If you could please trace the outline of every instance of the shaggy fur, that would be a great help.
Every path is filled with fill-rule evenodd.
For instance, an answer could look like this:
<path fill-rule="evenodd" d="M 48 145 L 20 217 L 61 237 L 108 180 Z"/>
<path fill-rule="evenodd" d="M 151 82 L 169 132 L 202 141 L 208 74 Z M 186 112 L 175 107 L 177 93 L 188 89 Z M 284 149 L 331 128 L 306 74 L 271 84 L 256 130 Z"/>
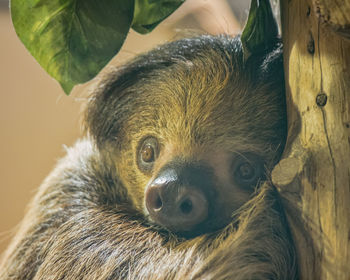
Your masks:
<path fill-rule="evenodd" d="M 147 135 L 155 135 L 165 147 L 172 147 L 172 153 L 187 159 L 200 160 L 205 158 L 205 152 L 213 147 L 234 153 L 253 153 L 262 158 L 268 171 L 276 163 L 282 150 L 286 134 L 283 92 L 284 87 L 281 45 L 244 61 L 239 38 L 203 36 L 170 43 L 139 57 L 120 69 L 115 70 L 95 89 L 86 111 L 87 136 L 67 151 L 67 155 L 44 182 L 33 201 L 20 229 L 5 255 L 0 270 L 0 279 L 236 279 L 297 279 L 297 272 L 294 249 L 287 224 L 275 189 L 267 183 L 260 186 L 249 201 L 242 206 L 237 203 L 237 211 L 233 212 L 232 222 L 220 231 L 205 233 L 191 239 L 181 238 L 149 221 L 144 213 L 143 199 L 145 187 L 151 176 L 138 171 L 135 155 L 140 142 Z M 160 170 L 164 162 L 154 165 L 154 173 Z"/>

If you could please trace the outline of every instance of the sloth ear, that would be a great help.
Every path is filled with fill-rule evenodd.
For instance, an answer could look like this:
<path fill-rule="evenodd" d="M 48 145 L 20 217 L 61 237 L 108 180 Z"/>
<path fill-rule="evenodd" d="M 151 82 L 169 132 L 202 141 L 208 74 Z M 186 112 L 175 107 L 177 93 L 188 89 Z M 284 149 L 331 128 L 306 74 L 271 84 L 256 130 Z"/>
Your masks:
<path fill-rule="evenodd" d="M 258 54 L 265 53 L 275 46 L 278 40 L 278 29 L 276 21 L 269 0 L 252 0 L 248 17 L 248 19 L 241 36 L 241 40 L 243 49 L 243 56 L 245 61 L 252 55 Z"/>

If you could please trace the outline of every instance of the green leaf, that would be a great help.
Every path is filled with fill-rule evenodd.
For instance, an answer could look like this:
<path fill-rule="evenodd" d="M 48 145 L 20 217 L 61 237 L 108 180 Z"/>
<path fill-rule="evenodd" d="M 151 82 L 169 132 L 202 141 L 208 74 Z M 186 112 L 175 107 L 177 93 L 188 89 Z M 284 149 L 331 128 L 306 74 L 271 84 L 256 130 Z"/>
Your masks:
<path fill-rule="evenodd" d="M 259 53 L 265 51 L 275 44 L 278 37 L 278 29 L 276 21 L 271 8 L 270 1 L 268 0 L 252 0 L 248 18 L 247 22 L 242 33 L 241 38 L 244 54 L 246 60 L 250 55 Z"/>
<path fill-rule="evenodd" d="M 147 33 L 151 31 L 162 21 L 177 9 L 185 0 L 135 0 L 135 4 L 134 19 L 132 24 L 132 28 L 136 31 L 142 34 Z"/>
<path fill-rule="evenodd" d="M 65 92 L 69 94 L 74 85 L 85 82 L 95 77 L 98 73 L 120 49 L 126 37 L 132 22 L 134 10 L 134 0 L 129 0 L 11 0 L 11 7 L 12 20 L 17 34 L 28 50 L 48 73 L 60 83 Z"/>

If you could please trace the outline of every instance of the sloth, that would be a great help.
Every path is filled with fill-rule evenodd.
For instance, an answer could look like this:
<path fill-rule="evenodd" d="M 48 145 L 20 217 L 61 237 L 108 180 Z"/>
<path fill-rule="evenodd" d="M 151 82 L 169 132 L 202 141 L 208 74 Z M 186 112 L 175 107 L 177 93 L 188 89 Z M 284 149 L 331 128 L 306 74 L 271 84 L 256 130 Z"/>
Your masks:
<path fill-rule="evenodd" d="M 282 48 L 278 41 L 269 49 L 245 58 L 240 37 L 204 35 L 168 43 L 137 57 L 127 64 L 113 69 L 98 83 L 87 102 L 84 121 L 87 134 L 71 148 L 43 183 L 31 204 L 18 232 L 4 256 L 0 272 L 0 279 L 278 279 L 297 279 L 298 272 L 293 242 L 278 194 L 269 181 L 269 173 L 281 156 L 286 136 L 286 124 Z"/>

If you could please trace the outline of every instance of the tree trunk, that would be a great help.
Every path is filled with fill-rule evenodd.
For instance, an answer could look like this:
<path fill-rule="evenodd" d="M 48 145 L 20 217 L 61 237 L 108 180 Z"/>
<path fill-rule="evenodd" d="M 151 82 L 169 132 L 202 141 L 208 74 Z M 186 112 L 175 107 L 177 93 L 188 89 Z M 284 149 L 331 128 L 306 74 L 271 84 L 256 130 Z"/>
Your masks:
<path fill-rule="evenodd" d="M 284 158 L 272 173 L 272 179 L 284 199 L 298 254 L 301 279 L 313 279 L 322 280 L 329 279 L 350 280 L 350 274 L 350 39 L 350 0 L 281 0 L 282 25 L 288 114 L 290 129 Z"/>

